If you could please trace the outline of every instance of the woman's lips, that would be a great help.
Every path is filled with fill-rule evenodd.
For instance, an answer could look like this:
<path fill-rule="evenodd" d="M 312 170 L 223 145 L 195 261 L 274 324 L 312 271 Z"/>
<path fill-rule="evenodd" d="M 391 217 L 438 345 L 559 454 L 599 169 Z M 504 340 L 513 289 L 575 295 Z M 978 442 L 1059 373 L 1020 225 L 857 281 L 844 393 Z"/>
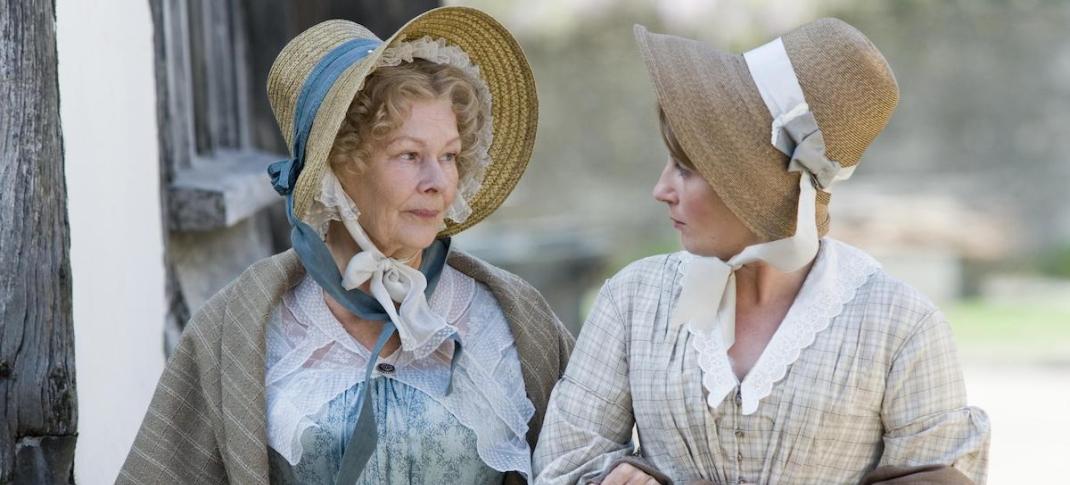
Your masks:
<path fill-rule="evenodd" d="M 674 218 L 670 217 L 670 219 L 673 223 L 673 227 L 677 229 L 679 229 L 686 225 L 686 224 Z"/>
<path fill-rule="evenodd" d="M 437 210 L 419 209 L 409 210 L 408 212 L 420 218 L 425 219 L 433 219 L 437 217 L 441 212 Z"/>

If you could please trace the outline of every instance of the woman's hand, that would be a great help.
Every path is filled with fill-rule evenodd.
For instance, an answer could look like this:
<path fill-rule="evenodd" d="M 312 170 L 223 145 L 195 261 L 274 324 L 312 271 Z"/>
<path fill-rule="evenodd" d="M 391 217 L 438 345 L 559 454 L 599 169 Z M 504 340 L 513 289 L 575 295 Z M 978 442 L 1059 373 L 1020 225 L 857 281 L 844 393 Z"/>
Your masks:
<path fill-rule="evenodd" d="M 659 485 L 658 481 L 638 468 L 628 463 L 620 463 L 609 473 L 601 483 L 601 485 Z"/>

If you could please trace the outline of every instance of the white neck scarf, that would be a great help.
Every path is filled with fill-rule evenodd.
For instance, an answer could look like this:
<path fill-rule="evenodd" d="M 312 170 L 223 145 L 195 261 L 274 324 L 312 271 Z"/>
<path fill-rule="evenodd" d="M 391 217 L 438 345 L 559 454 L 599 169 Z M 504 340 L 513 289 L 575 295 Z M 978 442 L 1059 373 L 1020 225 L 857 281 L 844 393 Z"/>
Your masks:
<path fill-rule="evenodd" d="M 396 259 L 385 256 L 374 244 L 358 222 L 358 209 L 331 171 L 327 171 L 324 176 L 323 190 L 333 191 L 333 196 L 324 198 L 348 206 L 336 208 L 346 230 L 361 249 L 347 264 L 343 273 L 342 286 L 348 290 L 356 289 L 369 281 L 371 295 L 379 302 L 395 324 L 400 338 L 402 351 L 414 352 L 416 358 L 421 358 L 436 350 L 443 341 L 456 331 L 443 317 L 432 312 L 424 294 L 427 284 L 425 276 L 418 270 Z M 400 304 L 395 310 L 395 301 Z"/>
<path fill-rule="evenodd" d="M 778 39 L 744 54 L 750 72 L 766 105 L 773 117 L 771 143 L 791 158 L 788 168 L 789 172 L 800 172 L 800 194 L 796 218 L 796 233 L 791 237 L 749 246 L 726 262 L 714 257 L 691 256 L 686 263 L 681 295 L 672 319 L 673 324 L 688 324 L 693 332 L 718 334 L 726 351 L 733 345 L 735 338 L 736 282 L 735 271 L 746 264 L 764 260 L 783 273 L 800 270 L 815 258 L 819 245 L 815 214 L 818 187 L 828 189 L 834 182 L 848 178 L 854 167 L 846 169 L 825 157 L 823 139 L 805 99 L 782 41 Z M 719 403 L 724 396 L 711 396 L 709 403 Z"/>

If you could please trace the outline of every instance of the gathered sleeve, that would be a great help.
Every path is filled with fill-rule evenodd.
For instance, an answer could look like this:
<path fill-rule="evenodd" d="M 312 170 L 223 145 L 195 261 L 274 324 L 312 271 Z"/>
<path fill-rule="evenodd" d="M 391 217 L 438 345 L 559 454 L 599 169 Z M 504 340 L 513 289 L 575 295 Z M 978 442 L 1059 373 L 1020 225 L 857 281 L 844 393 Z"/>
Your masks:
<path fill-rule="evenodd" d="M 611 283 L 607 283 L 600 292 L 582 330 L 564 375 L 552 393 L 533 463 L 537 484 L 577 484 L 595 480 L 611 465 L 632 452 L 631 433 L 634 424 L 627 357 L 627 326 L 611 293 Z"/>
<path fill-rule="evenodd" d="M 879 466 L 909 466 L 950 465 L 979 485 L 985 483 L 990 439 L 990 428 L 987 416 L 981 409 L 967 405 L 964 381 L 950 327 L 940 311 L 934 311 L 920 321 L 895 355 L 886 380 L 885 397 L 881 411 L 884 428 L 884 450 Z"/>

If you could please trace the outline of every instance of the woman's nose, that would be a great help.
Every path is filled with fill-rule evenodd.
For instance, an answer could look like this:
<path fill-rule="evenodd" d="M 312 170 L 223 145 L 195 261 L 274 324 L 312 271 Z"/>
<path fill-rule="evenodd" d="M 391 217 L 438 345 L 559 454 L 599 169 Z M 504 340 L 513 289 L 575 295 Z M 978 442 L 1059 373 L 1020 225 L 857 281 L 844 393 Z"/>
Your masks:
<path fill-rule="evenodd" d="M 422 191 L 427 192 L 431 191 L 438 192 L 445 190 L 445 186 L 448 182 L 448 178 L 444 169 L 436 159 L 424 160 L 423 167 L 424 167 L 421 186 Z"/>
<path fill-rule="evenodd" d="M 657 201 L 669 204 L 673 204 L 676 200 L 675 191 L 672 186 L 671 176 L 673 167 L 670 160 L 661 173 L 658 180 L 653 188 L 652 195 Z"/>

